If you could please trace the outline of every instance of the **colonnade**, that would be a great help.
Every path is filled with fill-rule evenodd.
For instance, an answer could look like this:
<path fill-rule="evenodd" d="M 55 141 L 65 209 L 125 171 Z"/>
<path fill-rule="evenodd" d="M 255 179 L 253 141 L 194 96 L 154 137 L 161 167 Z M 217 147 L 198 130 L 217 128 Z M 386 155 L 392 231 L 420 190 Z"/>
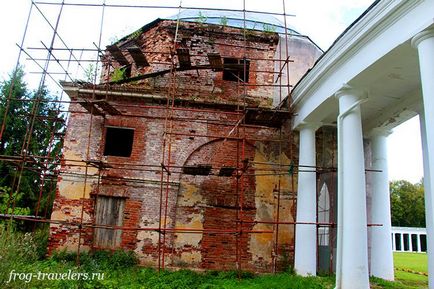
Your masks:
<path fill-rule="evenodd" d="M 392 240 L 392 250 L 399 252 L 417 252 L 419 253 L 428 251 L 426 249 L 427 244 L 426 241 L 426 232 L 425 228 L 397 227 L 392 227 L 392 234 L 391 232 Z"/>
<path fill-rule="evenodd" d="M 339 104 L 339 114 L 337 118 L 338 181 L 337 234 L 336 278 L 336 289 L 364 289 L 369 288 L 369 275 L 389 280 L 394 280 L 393 256 L 392 252 L 389 183 L 387 169 L 387 137 L 390 131 L 378 129 L 363 133 L 360 105 L 364 100 L 364 91 L 345 85 L 334 94 Z M 412 42 L 419 54 L 423 107 L 420 112 L 422 141 L 424 161 L 424 179 L 427 228 L 427 242 L 429 261 L 429 286 L 434 289 L 434 228 L 433 223 L 434 201 L 431 190 L 434 186 L 434 28 L 420 33 L 414 37 Z M 303 166 L 316 167 L 315 134 L 319 124 L 306 122 L 299 127 L 300 135 L 300 148 L 298 181 L 297 222 L 316 223 L 316 170 L 303 170 Z M 295 270 L 301 275 L 316 275 L 317 261 L 316 226 L 305 224 L 297 224 L 295 242 Z M 369 213 L 366 204 L 365 160 L 363 142 L 364 138 L 370 138 L 372 155 L 372 168 L 377 172 L 372 174 L 372 204 Z M 370 264 L 368 264 L 368 213 L 374 224 L 382 225 L 369 227 L 371 238 Z"/>

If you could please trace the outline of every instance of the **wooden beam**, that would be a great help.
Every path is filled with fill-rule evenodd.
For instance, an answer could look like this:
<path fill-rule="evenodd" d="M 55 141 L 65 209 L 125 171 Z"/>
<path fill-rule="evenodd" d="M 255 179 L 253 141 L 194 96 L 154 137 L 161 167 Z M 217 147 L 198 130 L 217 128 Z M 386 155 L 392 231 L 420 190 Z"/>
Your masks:
<path fill-rule="evenodd" d="M 127 48 L 127 49 L 129 53 L 133 59 L 137 66 L 142 67 L 150 66 L 145 56 L 140 48 L 136 46 L 134 46 Z"/>
<path fill-rule="evenodd" d="M 109 51 L 112 56 L 120 65 L 124 65 L 124 66 L 129 64 L 128 60 L 127 60 L 118 46 L 114 45 L 110 45 L 106 47 L 106 50 Z"/>

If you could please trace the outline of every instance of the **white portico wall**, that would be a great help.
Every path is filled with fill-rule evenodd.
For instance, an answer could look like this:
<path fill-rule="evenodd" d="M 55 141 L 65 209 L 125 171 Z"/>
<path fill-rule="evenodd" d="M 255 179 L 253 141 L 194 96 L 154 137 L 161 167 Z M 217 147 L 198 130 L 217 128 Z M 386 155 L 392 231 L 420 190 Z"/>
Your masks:
<path fill-rule="evenodd" d="M 339 112 L 335 101 L 332 97 L 344 82 L 354 87 L 361 88 L 369 93 L 369 101 L 362 105 L 360 121 L 363 125 L 364 132 L 367 137 L 372 129 L 380 127 L 391 129 L 417 114 L 422 94 L 426 119 L 421 115 L 421 123 L 423 134 L 425 181 L 428 235 L 428 250 L 434 247 L 433 221 L 434 201 L 430 194 L 434 184 L 434 93 L 434 42 L 430 33 L 425 33 L 414 42 L 418 49 L 419 54 L 410 46 L 411 39 L 421 31 L 434 27 L 434 0 L 381 0 L 375 2 L 364 14 L 343 33 L 323 56 L 294 88 L 292 92 L 294 118 L 293 127 L 297 128 L 301 122 L 320 122 L 335 125 L 336 116 L 344 114 L 342 101 L 345 97 L 339 97 Z M 342 117 L 339 132 L 341 143 L 338 150 L 340 155 L 338 173 L 343 173 L 350 177 L 341 177 L 339 210 L 344 217 L 338 220 L 339 237 L 337 265 L 337 288 L 354 288 L 355 284 L 361 288 L 369 288 L 368 277 L 366 263 L 363 263 L 366 249 L 365 245 L 352 246 L 353 251 L 348 250 L 345 238 L 354 238 L 346 236 L 346 208 L 352 209 L 353 204 L 347 204 L 345 185 L 349 182 L 355 189 L 350 196 L 361 195 L 359 173 L 353 178 L 352 174 L 356 165 L 351 163 L 349 169 L 344 158 L 348 151 L 359 152 L 364 151 L 352 145 L 362 138 L 362 132 L 357 129 L 350 132 L 346 131 L 347 120 L 354 118 L 353 113 L 349 113 L 346 117 Z M 430 288 L 434 288 L 434 252 L 429 254 Z M 361 266 L 345 265 L 346 256 L 356 257 L 354 262 L 360 262 Z M 358 164 L 360 163 L 358 155 L 352 155 L 349 159 Z M 376 181 L 369 183 L 374 198 Z M 353 229 L 359 237 L 365 235 L 357 227 Z M 356 99 L 352 99 L 352 105 L 360 112 Z M 353 278 L 353 284 L 345 283 L 346 278 Z M 366 221 L 366 208 L 363 208 L 363 216 Z M 363 286 L 355 280 L 362 279 Z M 361 208 L 355 208 L 354 216 Z M 402 239 L 402 233 L 394 237 Z M 373 233 L 374 227 L 370 227 L 369 231 Z M 390 234 L 386 239 L 391 243 Z M 354 138 L 347 142 L 351 134 Z M 358 204 L 364 206 L 360 198 Z M 384 176 L 382 180 L 384 193 Z M 420 74 L 418 64 L 420 58 Z M 373 176 L 373 172 L 368 175 Z"/>

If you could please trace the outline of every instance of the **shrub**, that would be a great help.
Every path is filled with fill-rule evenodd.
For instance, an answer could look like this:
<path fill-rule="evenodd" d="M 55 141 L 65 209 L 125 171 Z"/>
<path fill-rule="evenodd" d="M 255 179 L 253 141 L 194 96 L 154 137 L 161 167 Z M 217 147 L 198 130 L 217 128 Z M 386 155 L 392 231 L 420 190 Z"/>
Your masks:
<path fill-rule="evenodd" d="M 96 269 L 103 269 L 112 270 L 123 269 L 133 267 L 137 265 L 139 261 L 134 251 L 130 251 L 119 249 L 113 252 L 106 250 L 99 250 L 92 252 L 80 252 L 80 264 L 83 268 L 87 270 Z M 77 258 L 77 252 L 68 252 L 65 250 L 60 251 L 55 251 L 50 258 L 58 262 L 70 262 L 75 263 Z"/>
<path fill-rule="evenodd" d="M 38 258 L 38 247 L 33 234 L 31 233 L 25 233 L 17 232 L 11 225 L 7 230 L 5 224 L 0 224 L 0 280 L 4 280 L 9 274 L 10 270 L 14 269 L 17 270 L 26 264 L 35 262 Z"/>
<path fill-rule="evenodd" d="M 111 76 L 111 81 L 115 82 L 118 81 L 124 80 L 126 78 L 125 73 L 126 68 L 115 68 Z"/>
<path fill-rule="evenodd" d="M 135 253 L 134 251 L 118 250 L 116 250 L 111 257 L 111 268 L 116 269 L 126 268 L 136 266 L 139 262 L 138 258 Z"/>
<path fill-rule="evenodd" d="M 46 225 L 45 226 L 37 230 L 33 233 L 34 242 L 35 242 L 37 258 L 41 260 L 45 258 L 47 254 L 48 241 L 49 231 L 49 227 L 50 226 Z"/>

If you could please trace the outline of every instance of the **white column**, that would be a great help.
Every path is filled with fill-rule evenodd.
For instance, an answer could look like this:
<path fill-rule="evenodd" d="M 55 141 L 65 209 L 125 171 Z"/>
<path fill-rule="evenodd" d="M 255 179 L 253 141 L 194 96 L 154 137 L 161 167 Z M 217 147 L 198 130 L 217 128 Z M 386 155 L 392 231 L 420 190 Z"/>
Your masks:
<path fill-rule="evenodd" d="M 408 235 L 409 250 L 411 253 L 413 251 L 412 248 L 412 235 L 410 232 Z"/>
<path fill-rule="evenodd" d="M 298 182 L 297 205 L 297 216 L 296 221 L 301 222 L 316 223 L 317 202 L 316 189 L 316 169 L 315 132 L 318 127 L 318 124 L 302 124 L 299 130 L 299 163 Z M 317 232 L 315 224 L 296 224 L 295 249 L 295 269 L 298 274 L 303 276 L 312 275 L 316 275 L 317 261 Z"/>
<path fill-rule="evenodd" d="M 421 250 L 421 241 L 420 234 L 417 234 L 417 252 L 419 252 L 420 254 Z"/>
<path fill-rule="evenodd" d="M 404 240 L 404 233 L 401 232 L 400 235 L 400 251 L 405 251 Z"/>
<path fill-rule="evenodd" d="M 429 288 L 434 288 L 434 231 L 433 220 L 434 204 L 432 196 L 432 188 L 434 188 L 434 80 L 434 29 L 430 29 L 422 32 L 415 36 L 412 41 L 413 46 L 418 48 L 419 61 L 423 99 L 423 110 L 421 120 L 421 127 L 424 167 L 424 179 L 427 237 L 428 268 L 429 280 Z"/>
<path fill-rule="evenodd" d="M 338 133 L 338 241 L 336 275 L 336 289 L 369 289 L 368 254 L 367 231 L 366 190 L 362 126 L 361 122 L 360 99 L 361 93 L 347 86 L 335 93 L 339 100 Z"/>
<path fill-rule="evenodd" d="M 395 237 L 396 237 L 394 232 L 393 234 L 392 232 L 392 250 L 395 251 L 396 251 L 396 246 Z"/>
<path fill-rule="evenodd" d="M 431 166 L 434 156 L 433 154 L 429 155 L 428 148 L 428 142 L 427 127 L 431 127 L 431 129 L 434 129 L 431 125 L 426 123 L 425 112 L 422 110 L 419 115 L 420 123 L 421 137 L 423 157 L 424 179 L 425 207 L 426 231 L 426 250 L 428 257 L 428 281 L 430 289 L 434 288 L 434 236 L 433 217 L 434 207 L 431 188 L 434 187 L 433 180 L 434 182 L 434 176 L 430 172 L 434 170 L 434 167 Z M 426 106 L 425 102 L 423 106 Z M 430 145 L 433 145 L 432 141 Z M 432 114 L 431 117 L 432 120 Z"/>
<path fill-rule="evenodd" d="M 387 157 L 387 137 L 391 132 L 377 129 L 374 130 L 371 138 L 372 160 L 372 168 L 381 172 L 372 172 L 372 192 L 371 219 L 373 224 L 380 224 L 383 226 L 374 226 L 370 228 L 371 232 L 371 275 L 388 280 L 394 280 L 394 273 L 393 260 L 392 245 L 390 241 L 391 231 L 390 195 L 389 188 Z"/>

